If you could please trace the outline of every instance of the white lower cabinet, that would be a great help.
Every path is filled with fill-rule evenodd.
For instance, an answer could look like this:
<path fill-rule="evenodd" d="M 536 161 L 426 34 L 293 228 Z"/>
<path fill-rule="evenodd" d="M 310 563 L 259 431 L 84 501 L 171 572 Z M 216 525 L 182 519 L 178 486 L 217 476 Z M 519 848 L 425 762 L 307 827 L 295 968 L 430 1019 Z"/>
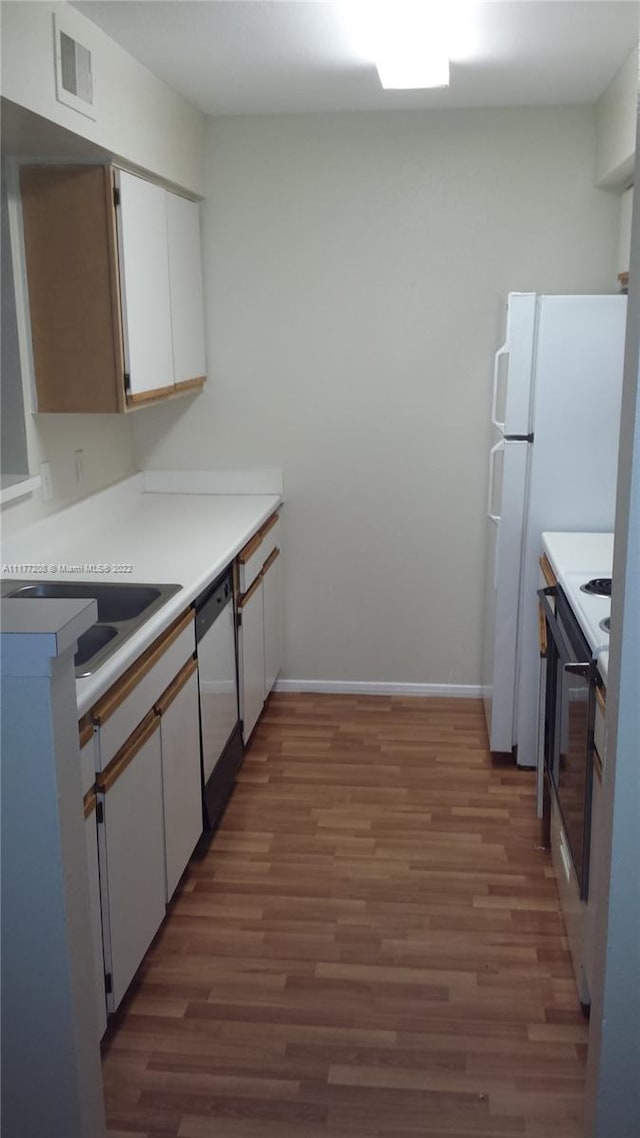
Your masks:
<path fill-rule="evenodd" d="M 104 979 L 105 972 L 102 933 L 102 920 L 100 896 L 100 884 L 98 850 L 98 841 L 96 821 L 96 797 L 94 792 L 89 792 L 85 799 L 85 833 L 89 884 L 91 931 L 95 965 L 97 1018 L 100 1038 L 105 1033 L 107 1021 Z"/>
<path fill-rule="evenodd" d="M 275 683 L 282 665 L 282 577 L 280 549 L 274 547 L 247 591 L 238 598 L 239 624 L 239 669 L 241 716 L 243 728 L 243 740 L 246 745 L 263 708 L 265 700 Z"/>
<path fill-rule="evenodd" d="M 203 829 L 198 684 L 195 650 L 195 613 L 189 609 L 167 629 L 114 684 L 87 715 L 95 741 L 99 876 L 104 964 L 100 972 L 106 977 L 107 1011 L 116 1010 L 164 917 L 168 900 L 173 894 Z"/>
<path fill-rule="evenodd" d="M 192 659 L 181 671 L 156 705 L 160 720 L 165 847 L 166 889 L 166 901 L 170 900 L 202 831 L 202 806 L 197 663 Z"/>
<path fill-rule="evenodd" d="M 107 979 L 107 1004 L 110 1011 L 115 1011 L 165 915 L 165 865 L 160 718 L 152 711 L 143 721 L 107 769 L 97 778 L 98 804 L 102 811 L 102 824 L 98 827 L 101 873 L 101 895 Z"/>
<path fill-rule="evenodd" d="M 265 697 L 269 694 L 275 683 L 282 667 L 283 646 L 282 641 L 282 560 L 278 548 L 265 564 L 263 571 L 263 611 L 264 633 L 264 661 Z"/>
<path fill-rule="evenodd" d="M 263 594 L 263 576 L 259 576 L 242 599 L 241 609 L 240 640 L 241 715 L 243 728 L 243 740 L 246 744 L 256 724 L 263 707 L 265 696 L 264 643 Z"/>

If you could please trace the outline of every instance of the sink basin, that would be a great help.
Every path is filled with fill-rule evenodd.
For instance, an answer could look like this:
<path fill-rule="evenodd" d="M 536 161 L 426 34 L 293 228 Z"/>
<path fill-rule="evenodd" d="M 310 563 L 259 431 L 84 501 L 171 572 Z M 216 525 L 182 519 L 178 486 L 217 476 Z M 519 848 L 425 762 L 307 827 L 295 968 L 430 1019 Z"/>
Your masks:
<path fill-rule="evenodd" d="M 84 599 L 96 599 L 98 608 L 98 622 L 118 622 L 134 619 L 147 610 L 162 595 L 163 587 L 159 586 L 103 582 L 87 583 L 41 581 L 36 583 L 22 585 L 7 596 L 19 598 Z M 177 586 L 169 586 L 173 591 L 177 591 Z"/>
<path fill-rule="evenodd" d="M 2 597 L 16 599 L 96 599 L 98 609 L 98 622 L 79 637 L 77 650 L 74 660 L 76 677 L 89 676 L 137 630 L 183 586 L 176 584 L 147 584 L 116 582 L 58 581 L 45 580 L 24 581 L 10 580 L 2 583 Z"/>
<path fill-rule="evenodd" d="M 118 635 L 118 629 L 110 625 L 104 625 L 96 624 L 79 637 L 74 662 L 77 674 L 80 668 L 80 674 L 90 674 L 85 671 L 84 666 Z"/>

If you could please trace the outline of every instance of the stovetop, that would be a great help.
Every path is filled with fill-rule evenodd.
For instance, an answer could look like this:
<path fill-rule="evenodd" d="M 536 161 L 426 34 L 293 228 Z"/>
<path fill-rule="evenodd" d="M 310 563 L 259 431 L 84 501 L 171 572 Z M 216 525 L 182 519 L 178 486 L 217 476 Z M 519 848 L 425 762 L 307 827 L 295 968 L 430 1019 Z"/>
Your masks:
<path fill-rule="evenodd" d="M 560 583 L 568 599 L 595 657 L 609 649 L 609 630 L 602 623 L 609 620 L 611 611 L 611 595 L 601 595 L 597 592 L 585 591 L 584 586 L 594 580 L 610 579 L 605 568 L 595 572 L 573 571 L 560 574 Z"/>

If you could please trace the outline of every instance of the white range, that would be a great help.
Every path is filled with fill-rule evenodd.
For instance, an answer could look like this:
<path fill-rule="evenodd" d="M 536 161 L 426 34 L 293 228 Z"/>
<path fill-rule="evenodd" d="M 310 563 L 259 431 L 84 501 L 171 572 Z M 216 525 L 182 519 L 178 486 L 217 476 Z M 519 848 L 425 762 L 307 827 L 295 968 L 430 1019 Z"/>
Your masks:
<path fill-rule="evenodd" d="M 612 533 L 580 533 L 552 532 L 542 534 L 543 549 L 580 625 L 605 684 L 607 680 L 609 645 L 609 623 L 611 610 L 611 586 L 614 537 Z"/>

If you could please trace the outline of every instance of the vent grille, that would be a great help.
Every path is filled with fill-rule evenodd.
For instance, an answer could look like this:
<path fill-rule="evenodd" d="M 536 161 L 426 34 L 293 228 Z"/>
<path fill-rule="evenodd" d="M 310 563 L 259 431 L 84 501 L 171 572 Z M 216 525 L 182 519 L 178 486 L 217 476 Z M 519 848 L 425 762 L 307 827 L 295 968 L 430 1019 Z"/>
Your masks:
<path fill-rule="evenodd" d="M 93 105 L 93 84 L 91 66 L 91 52 L 61 30 L 60 35 L 60 53 L 61 81 L 63 89 L 89 105 Z"/>

